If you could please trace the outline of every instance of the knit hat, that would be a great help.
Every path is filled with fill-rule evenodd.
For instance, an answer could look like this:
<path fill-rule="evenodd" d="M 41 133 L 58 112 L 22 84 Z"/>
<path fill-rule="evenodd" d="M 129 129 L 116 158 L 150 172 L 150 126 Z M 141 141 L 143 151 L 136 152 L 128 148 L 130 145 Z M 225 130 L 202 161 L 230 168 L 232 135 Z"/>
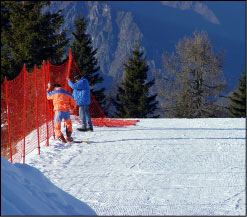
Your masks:
<path fill-rule="evenodd" d="M 60 87 L 62 86 L 58 83 L 57 82 L 54 86 L 54 88 L 59 87 Z"/>
<path fill-rule="evenodd" d="M 76 74 L 74 77 L 75 80 L 79 80 L 81 78 L 80 74 Z"/>

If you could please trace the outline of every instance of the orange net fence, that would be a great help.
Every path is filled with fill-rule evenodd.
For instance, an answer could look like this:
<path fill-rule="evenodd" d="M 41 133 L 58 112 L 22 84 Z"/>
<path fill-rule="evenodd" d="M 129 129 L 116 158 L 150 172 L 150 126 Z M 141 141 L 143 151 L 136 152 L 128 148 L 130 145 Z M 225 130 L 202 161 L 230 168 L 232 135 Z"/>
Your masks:
<path fill-rule="evenodd" d="M 49 138 L 54 135 L 53 110 L 52 102 L 47 100 L 46 96 L 46 92 L 48 81 L 53 84 L 58 83 L 72 94 L 72 89 L 68 86 L 67 79 L 69 78 L 73 81 L 74 75 L 80 72 L 70 51 L 69 59 L 63 64 L 59 66 L 56 66 L 44 61 L 41 68 L 34 67 L 34 69 L 32 73 L 27 72 L 25 65 L 18 76 L 14 80 L 8 81 L 5 77 L 5 80 L 1 86 L 1 155 L 13 163 L 21 162 L 22 159 L 25 164 L 25 156 L 37 148 L 39 155 L 40 153 L 40 144 L 45 141 L 47 147 L 49 144 Z M 93 126 L 121 127 L 135 125 L 138 120 L 130 120 L 107 118 L 92 93 L 91 94 L 91 103 L 89 106 L 89 110 L 92 120 Z M 80 119 L 76 115 L 76 119 L 79 123 Z M 74 114 L 78 115 L 78 108 L 77 109 Z"/>

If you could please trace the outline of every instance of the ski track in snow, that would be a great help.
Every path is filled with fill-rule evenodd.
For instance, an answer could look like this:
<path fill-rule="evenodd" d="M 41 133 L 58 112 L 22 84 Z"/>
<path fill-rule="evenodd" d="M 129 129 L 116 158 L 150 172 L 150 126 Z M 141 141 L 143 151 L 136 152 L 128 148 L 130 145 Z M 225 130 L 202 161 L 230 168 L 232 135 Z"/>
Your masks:
<path fill-rule="evenodd" d="M 245 180 L 245 119 L 141 119 L 136 125 L 122 128 L 94 127 L 94 132 L 79 132 L 75 129 L 79 126 L 72 116 L 73 130 L 72 137 L 76 140 L 93 141 L 92 144 L 75 143 L 62 145 L 51 138 L 49 147 L 41 146 L 41 155 L 39 156 L 35 150 L 26 157 L 26 163 L 37 168 L 56 185 L 73 196 L 86 203 L 96 211 L 97 215 L 245 215 Z"/>

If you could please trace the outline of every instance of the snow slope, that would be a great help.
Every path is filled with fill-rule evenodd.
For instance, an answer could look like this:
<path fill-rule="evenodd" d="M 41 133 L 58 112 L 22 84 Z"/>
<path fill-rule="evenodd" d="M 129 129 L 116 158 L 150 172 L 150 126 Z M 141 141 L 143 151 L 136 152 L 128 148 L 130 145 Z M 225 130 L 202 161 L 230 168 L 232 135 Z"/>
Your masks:
<path fill-rule="evenodd" d="M 5 159 L 6 158 L 1 157 L 1 216 L 4 215 L 96 215 L 96 213 L 86 204 L 75 198 L 57 187 L 53 184 L 38 170 L 28 165 L 18 164 L 13 165 Z"/>
<path fill-rule="evenodd" d="M 93 142 L 89 144 L 76 143 L 61 145 L 51 137 L 49 148 L 42 145 L 40 157 L 36 150 L 26 157 L 26 163 L 40 170 L 51 182 L 71 195 L 89 205 L 99 215 L 245 215 L 246 208 L 245 177 L 245 157 L 246 152 L 245 139 L 245 119 L 142 119 L 134 126 L 119 128 L 94 127 L 94 132 L 79 132 L 75 129 L 80 126 L 76 121 L 72 121 L 74 130 L 72 135 L 75 140 L 87 140 Z M 23 183 L 25 187 L 29 183 Z"/>

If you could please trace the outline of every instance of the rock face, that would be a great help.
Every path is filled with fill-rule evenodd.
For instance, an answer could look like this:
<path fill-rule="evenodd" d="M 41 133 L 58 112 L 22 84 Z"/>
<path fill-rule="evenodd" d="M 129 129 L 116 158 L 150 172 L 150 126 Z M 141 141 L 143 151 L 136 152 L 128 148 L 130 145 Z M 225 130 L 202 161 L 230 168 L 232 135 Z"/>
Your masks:
<path fill-rule="evenodd" d="M 113 61 L 110 66 L 109 74 L 116 79 L 120 79 L 123 75 L 122 70 L 123 72 L 122 63 L 125 61 L 131 50 L 135 41 L 141 41 L 141 40 L 143 36 L 138 27 L 135 23 L 133 19 L 132 14 L 129 12 L 117 12 L 116 21 L 117 26 L 119 30 L 117 37 L 117 45 L 114 54 Z"/>
<path fill-rule="evenodd" d="M 107 3 L 95 1 L 73 1 L 69 2 L 65 1 L 56 1 L 51 3 L 50 7 L 45 9 L 51 12 L 56 12 L 60 9 L 64 9 L 63 12 L 65 19 L 63 29 L 68 28 L 74 29 L 73 24 L 78 14 L 81 14 L 88 21 L 87 28 L 87 33 L 91 36 L 93 47 L 97 49 L 97 54 L 98 64 L 104 78 L 104 82 L 103 86 L 108 87 L 115 84 L 116 82 L 118 83 L 123 76 L 123 62 L 126 61 L 135 41 L 141 42 L 143 35 L 134 20 L 131 12 L 117 11 L 112 9 Z M 71 37 L 70 33 L 67 37 Z"/>
<path fill-rule="evenodd" d="M 94 47 L 98 48 L 97 57 L 100 66 L 103 73 L 104 74 L 111 77 L 114 80 L 119 80 L 123 75 L 122 63 L 125 61 L 133 46 L 135 40 L 140 41 L 142 38 L 142 34 L 137 26 L 134 21 L 131 12 L 126 12 L 120 11 L 114 12 L 107 4 L 99 2 L 88 2 L 89 10 L 87 17 L 89 20 L 87 31 L 91 35 Z"/>
<path fill-rule="evenodd" d="M 88 6 L 88 14 L 84 16 L 89 20 L 88 25 L 87 31 L 91 36 L 93 42 L 93 46 L 98 49 L 97 56 L 98 62 L 101 68 L 107 86 L 119 81 L 123 76 L 123 62 L 127 60 L 127 56 L 129 55 L 135 41 L 141 41 L 143 36 L 133 18 L 132 14 L 129 12 L 119 11 L 115 11 L 110 8 L 110 6 L 105 3 L 97 2 L 87 2 Z"/>

